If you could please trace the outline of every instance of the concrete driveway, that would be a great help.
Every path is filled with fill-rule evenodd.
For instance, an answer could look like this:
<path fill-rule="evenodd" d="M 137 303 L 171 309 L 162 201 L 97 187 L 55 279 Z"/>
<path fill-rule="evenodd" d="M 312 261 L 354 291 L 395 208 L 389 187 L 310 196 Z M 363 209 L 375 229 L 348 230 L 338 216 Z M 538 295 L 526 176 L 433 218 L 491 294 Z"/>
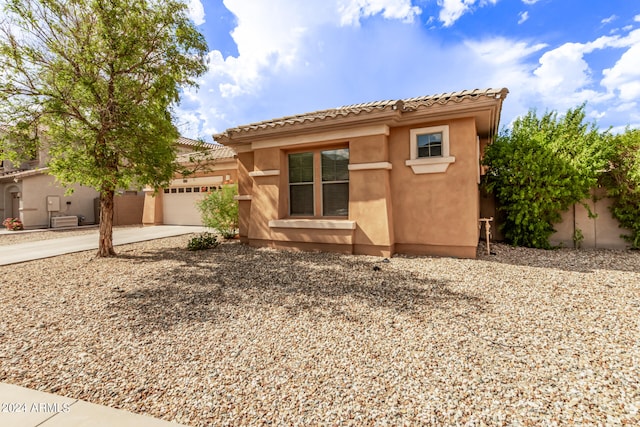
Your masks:
<path fill-rule="evenodd" d="M 17 244 L 0 246 L 0 265 L 8 265 L 32 260 L 52 257 L 64 254 L 98 249 L 98 232 L 96 228 L 95 232 L 80 236 L 66 237 L 61 238 L 28 242 Z M 115 228 L 113 232 L 114 246 L 156 239 L 206 231 L 207 227 L 193 226 L 183 226 L 162 225 L 156 226 Z"/>

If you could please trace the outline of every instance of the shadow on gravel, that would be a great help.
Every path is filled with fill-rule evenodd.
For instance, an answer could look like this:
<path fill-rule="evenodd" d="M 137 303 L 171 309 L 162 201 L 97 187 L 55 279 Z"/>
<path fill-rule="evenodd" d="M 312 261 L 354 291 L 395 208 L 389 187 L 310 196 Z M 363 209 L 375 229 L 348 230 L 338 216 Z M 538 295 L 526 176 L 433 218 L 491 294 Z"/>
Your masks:
<path fill-rule="evenodd" d="M 502 264 L 576 272 L 585 273 L 590 273 L 596 270 L 608 270 L 630 272 L 640 272 L 640 251 L 632 250 L 586 249 L 574 249 L 564 248 L 547 250 L 518 247 L 514 247 L 507 244 L 492 244 L 491 249 L 496 255 L 486 255 L 486 245 L 480 243 L 478 250 L 478 259 L 480 260 Z"/>
<path fill-rule="evenodd" d="M 357 322 L 358 318 L 350 308 L 350 304 L 365 304 L 371 308 L 371 315 L 375 316 L 375 309 L 393 310 L 399 313 L 418 315 L 428 311 L 466 308 L 481 312 L 486 304 L 481 298 L 450 290 L 447 282 L 430 278 L 428 271 L 420 272 L 404 271 L 394 265 L 394 261 L 384 262 L 381 258 L 348 256 L 336 254 L 295 253 L 255 249 L 241 244 L 225 244 L 212 251 L 188 252 L 180 249 L 147 253 L 143 256 L 128 257 L 131 261 L 144 263 L 170 259 L 179 261 L 181 266 L 155 278 L 152 284 L 121 292 L 113 303 L 113 308 L 141 320 L 135 324 L 136 329 L 149 332 L 187 321 L 205 322 L 222 321 L 239 306 L 250 310 L 285 310 L 291 316 L 309 315 L 321 317 L 340 316 L 344 319 Z"/>

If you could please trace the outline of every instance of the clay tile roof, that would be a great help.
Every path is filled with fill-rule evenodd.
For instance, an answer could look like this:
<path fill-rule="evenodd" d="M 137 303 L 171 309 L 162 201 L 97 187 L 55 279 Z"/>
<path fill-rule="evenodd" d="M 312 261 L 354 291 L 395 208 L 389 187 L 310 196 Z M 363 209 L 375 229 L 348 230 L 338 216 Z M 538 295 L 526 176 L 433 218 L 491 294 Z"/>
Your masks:
<path fill-rule="evenodd" d="M 212 147 L 201 153 L 187 153 L 178 155 L 177 158 L 178 162 L 187 162 L 195 157 L 205 157 L 210 160 L 217 160 L 232 159 L 236 157 L 236 153 L 232 148 L 217 144 L 210 144 L 206 145 Z"/>
<path fill-rule="evenodd" d="M 473 100 L 488 97 L 499 99 L 506 97 L 508 90 L 504 89 L 481 89 L 467 90 L 396 100 L 386 100 L 355 104 L 334 108 L 258 122 L 231 128 L 220 134 L 214 135 L 215 140 L 227 138 L 234 134 L 238 134 L 272 128 L 291 126 L 298 124 L 334 119 L 351 115 L 360 115 L 390 109 L 404 111 L 412 111 L 420 107 L 429 107 L 436 104 L 444 105 L 451 102 L 459 103 L 465 100 Z"/>
<path fill-rule="evenodd" d="M 216 145 L 215 144 L 204 142 L 180 136 L 177 141 L 178 146 L 179 145 L 184 146 L 196 147 L 201 145 L 205 147 L 213 147 Z"/>
<path fill-rule="evenodd" d="M 44 168 L 30 169 L 24 170 L 26 169 L 20 169 L 14 170 L 7 172 L 0 173 L 0 182 L 7 182 L 14 179 L 22 179 L 31 176 L 44 174 L 48 173 L 49 169 L 48 166 Z"/>

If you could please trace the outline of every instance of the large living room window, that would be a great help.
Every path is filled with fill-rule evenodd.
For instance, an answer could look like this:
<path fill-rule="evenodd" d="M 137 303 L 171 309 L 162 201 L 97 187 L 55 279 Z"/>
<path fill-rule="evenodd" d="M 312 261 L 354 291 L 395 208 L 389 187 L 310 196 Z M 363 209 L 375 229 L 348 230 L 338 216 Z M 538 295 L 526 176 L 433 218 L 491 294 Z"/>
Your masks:
<path fill-rule="evenodd" d="M 289 185 L 289 210 L 291 216 L 323 217 L 341 217 L 348 216 L 349 185 L 349 174 L 348 170 L 349 156 L 349 148 L 338 148 L 340 149 L 320 150 L 288 154 Z"/>

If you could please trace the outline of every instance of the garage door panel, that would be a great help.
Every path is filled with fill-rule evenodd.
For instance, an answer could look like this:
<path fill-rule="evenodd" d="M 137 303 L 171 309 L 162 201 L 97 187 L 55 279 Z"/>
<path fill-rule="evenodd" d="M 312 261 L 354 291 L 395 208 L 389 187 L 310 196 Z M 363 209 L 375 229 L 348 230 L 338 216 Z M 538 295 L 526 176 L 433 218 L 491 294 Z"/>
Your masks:
<path fill-rule="evenodd" d="M 197 207 L 197 203 L 204 198 L 204 193 L 167 193 L 163 195 L 163 223 L 169 225 L 202 225 L 201 214 Z"/>

